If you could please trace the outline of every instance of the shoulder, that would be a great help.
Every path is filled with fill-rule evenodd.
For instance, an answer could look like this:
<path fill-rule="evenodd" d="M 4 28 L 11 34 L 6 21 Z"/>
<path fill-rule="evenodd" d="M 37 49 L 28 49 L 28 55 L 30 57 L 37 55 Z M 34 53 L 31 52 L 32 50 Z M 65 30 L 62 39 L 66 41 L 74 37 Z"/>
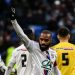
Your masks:
<path fill-rule="evenodd" d="M 14 49 L 13 54 L 17 53 L 15 52 L 23 51 L 27 51 L 26 46 L 25 48 L 24 44 L 21 44 L 21 45 Z"/>
<path fill-rule="evenodd" d="M 49 51 L 52 53 L 56 53 L 56 52 L 53 48 L 49 48 Z"/>
<path fill-rule="evenodd" d="M 39 44 L 37 43 L 39 42 L 31 40 L 31 43 L 35 44 Z"/>
<path fill-rule="evenodd" d="M 36 41 L 31 40 L 29 45 L 33 47 L 38 46 L 39 46 L 39 43 Z"/>
<path fill-rule="evenodd" d="M 56 49 L 54 48 L 56 48 L 61 44 L 59 43 L 55 45 L 50 48 Z"/>
<path fill-rule="evenodd" d="M 50 47 L 48 51 L 51 57 L 51 61 L 54 62 L 55 62 L 56 58 L 57 58 L 57 54 L 56 51 L 55 51 L 52 49 Z"/>
<path fill-rule="evenodd" d="M 73 46 L 75 49 L 75 45 L 71 43 L 67 43 Z"/>
<path fill-rule="evenodd" d="M 27 51 L 26 46 L 25 48 L 24 44 L 20 45 L 19 47 L 15 48 L 15 51 L 20 51 L 18 50 Z"/>
<path fill-rule="evenodd" d="M 50 50 L 48 50 L 51 55 L 53 56 L 57 56 L 57 55 L 56 51 L 51 48 L 48 49 Z"/>

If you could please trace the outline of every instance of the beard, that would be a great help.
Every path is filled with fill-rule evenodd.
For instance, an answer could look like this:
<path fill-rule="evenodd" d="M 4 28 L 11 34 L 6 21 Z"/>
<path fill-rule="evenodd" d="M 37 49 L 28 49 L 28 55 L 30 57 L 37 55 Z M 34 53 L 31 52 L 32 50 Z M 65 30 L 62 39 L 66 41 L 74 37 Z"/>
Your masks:
<path fill-rule="evenodd" d="M 49 43 L 48 45 L 42 44 L 42 46 L 39 42 L 39 44 L 41 51 L 47 51 L 49 49 L 50 45 Z M 45 47 L 42 47 L 43 46 Z"/>

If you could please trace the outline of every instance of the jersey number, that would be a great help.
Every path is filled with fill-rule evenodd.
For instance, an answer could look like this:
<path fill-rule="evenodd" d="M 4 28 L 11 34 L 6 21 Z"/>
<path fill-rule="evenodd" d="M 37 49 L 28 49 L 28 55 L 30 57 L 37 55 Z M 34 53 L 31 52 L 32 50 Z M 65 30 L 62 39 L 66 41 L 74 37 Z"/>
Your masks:
<path fill-rule="evenodd" d="M 69 60 L 67 56 L 68 56 L 68 53 L 62 53 L 62 60 L 65 61 L 61 64 L 64 66 L 70 65 L 69 64 Z"/>
<path fill-rule="evenodd" d="M 26 64 L 25 63 L 27 59 L 26 54 L 23 54 L 21 55 L 22 59 L 22 67 L 26 67 Z"/>

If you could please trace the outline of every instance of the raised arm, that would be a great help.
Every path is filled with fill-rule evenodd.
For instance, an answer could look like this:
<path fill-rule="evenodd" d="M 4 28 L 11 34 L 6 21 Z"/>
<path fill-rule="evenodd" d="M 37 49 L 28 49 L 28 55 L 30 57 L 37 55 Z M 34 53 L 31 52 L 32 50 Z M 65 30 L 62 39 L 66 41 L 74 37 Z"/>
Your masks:
<path fill-rule="evenodd" d="M 19 24 L 18 25 L 16 18 L 15 20 L 11 20 L 13 26 L 17 34 L 24 43 L 26 46 L 27 46 L 30 40 L 27 36 L 26 34 L 25 36 L 25 34 Z"/>
<path fill-rule="evenodd" d="M 18 23 L 16 19 L 15 13 L 15 9 L 14 8 L 10 9 L 12 10 L 11 13 L 11 17 L 10 18 L 13 26 L 17 34 L 24 43 L 26 46 L 27 46 L 30 40 L 27 36 L 23 31 L 19 24 Z"/>

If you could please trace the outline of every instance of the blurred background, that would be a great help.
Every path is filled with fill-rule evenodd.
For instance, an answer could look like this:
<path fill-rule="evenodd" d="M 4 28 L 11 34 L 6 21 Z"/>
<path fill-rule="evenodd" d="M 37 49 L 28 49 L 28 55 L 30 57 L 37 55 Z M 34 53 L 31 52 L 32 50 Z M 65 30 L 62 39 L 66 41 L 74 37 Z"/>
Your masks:
<path fill-rule="evenodd" d="M 38 40 L 38 37 L 41 31 L 45 29 L 47 29 L 51 31 L 52 32 L 52 36 L 53 40 L 52 41 L 52 45 L 56 44 L 57 42 L 58 44 L 57 36 L 56 38 L 57 32 L 57 31 L 60 27 L 65 26 L 69 28 L 71 32 L 71 37 L 70 42 L 74 44 L 75 44 L 75 0 L 0 0 L 0 53 L 2 57 L 2 58 L 6 65 L 8 62 L 8 60 L 13 49 L 19 45 L 19 39 L 16 34 L 13 28 L 9 19 L 10 6 L 11 7 L 15 7 L 16 11 L 16 15 L 18 16 L 17 19 L 18 22 L 22 28 L 30 29 L 34 32 L 35 38 L 35 40 Z"/>

